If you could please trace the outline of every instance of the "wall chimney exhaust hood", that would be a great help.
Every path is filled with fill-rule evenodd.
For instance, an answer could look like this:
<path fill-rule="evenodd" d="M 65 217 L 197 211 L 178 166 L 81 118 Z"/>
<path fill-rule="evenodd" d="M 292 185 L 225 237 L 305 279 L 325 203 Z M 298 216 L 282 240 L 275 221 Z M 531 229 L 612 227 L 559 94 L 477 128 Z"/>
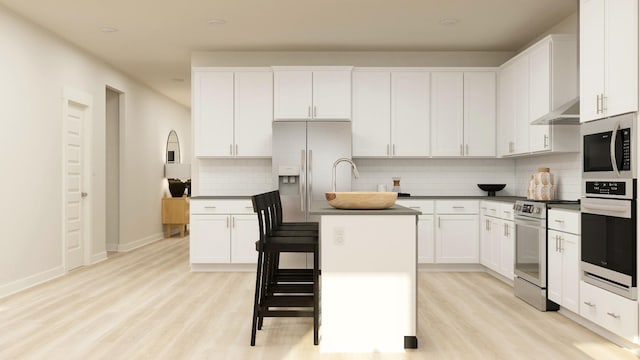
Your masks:
<path fill-rule="evenodd" d="M 580 106 L 579 97 L 576 97 L 543 116 L 531 122 L 530 125 L 579 125 L 579 110 Z"/>

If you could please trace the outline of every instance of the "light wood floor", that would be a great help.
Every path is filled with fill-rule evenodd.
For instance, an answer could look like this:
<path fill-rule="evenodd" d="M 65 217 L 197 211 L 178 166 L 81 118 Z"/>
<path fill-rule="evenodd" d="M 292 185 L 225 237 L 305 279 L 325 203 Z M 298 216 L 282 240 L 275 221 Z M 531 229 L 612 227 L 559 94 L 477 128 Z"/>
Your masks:
<path fill-rule="evenodd" d="M 164 240 L 129 253 L 117 254 L 102 263 L 75 271 L 61 278 L 0 300 L 0 359 L 448 359 L 638 359 L 633 355 L 556 313 L 542 313 L 515 298 L 510 287 L 484 273 L 419 273 L 419 320 L 418 327 L 419 349 L 400 354 L 325 354 L 313 345 L 311 319 L 267 319 L 254 347 L 249 346 L 254 280 L 252 273 L 190 273 L 188 267 L 188 238 L 174 239 Z"/>

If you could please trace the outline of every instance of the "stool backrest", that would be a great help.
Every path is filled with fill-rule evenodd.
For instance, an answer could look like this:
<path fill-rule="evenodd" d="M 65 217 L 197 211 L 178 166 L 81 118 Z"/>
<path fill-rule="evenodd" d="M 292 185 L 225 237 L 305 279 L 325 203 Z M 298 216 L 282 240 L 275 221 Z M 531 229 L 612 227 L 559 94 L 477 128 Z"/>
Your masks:
<path fill-rule="evenodd" d="M 258 219 L 260 241 L 263 245 L 266 240 L 266 236 L 271 233 L 272 228 L 271 223 L 271 210 L 269 206 L 269 200 L 268 202 L 269 193 L 261 193 L 263 194 L 253 195 L 251 198 L 254 210 L 256 212 Z"/>

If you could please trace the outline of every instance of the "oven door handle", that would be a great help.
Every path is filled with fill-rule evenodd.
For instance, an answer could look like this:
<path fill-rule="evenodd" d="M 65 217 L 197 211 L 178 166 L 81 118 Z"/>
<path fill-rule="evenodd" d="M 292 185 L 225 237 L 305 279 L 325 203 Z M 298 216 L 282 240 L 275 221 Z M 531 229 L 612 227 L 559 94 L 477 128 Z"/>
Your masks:
<path fill-rule="evenodd" d="M 583 198 L 581 202 L 581 212 L 588 214 L 608 216 L 623 218 L 631 218 L 632 214 L 632 202 L 625 200 L 599 199 Z"/>
<path fill-rule="evenodd" d="M 544 223 L 540 220 L 523 218 L 521 217 L 516 217 L 515 220 L 515 224 L 524 226 L 540 228 L 544 228 Z"/>
<path fill-rule="evenodd" d="M 618 131 L 620 128 L 620 121 L 618 120 L 615 125 L 613 129 L 611 138 L 610 147 L 610 157 L 612 165 L 613 170 L 615 173 L 618 178 L 620 175 L 619 170 L 617 164 L 616 153 L 615 155 L 617 136 Z"/>

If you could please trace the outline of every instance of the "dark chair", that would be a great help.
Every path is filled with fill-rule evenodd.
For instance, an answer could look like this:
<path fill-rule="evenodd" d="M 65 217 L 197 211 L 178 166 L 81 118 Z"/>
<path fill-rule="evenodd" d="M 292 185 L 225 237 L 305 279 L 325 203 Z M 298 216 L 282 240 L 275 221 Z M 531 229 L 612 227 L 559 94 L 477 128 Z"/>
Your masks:
<path fill-rule="evenodd" d="M 274 209 L 273 215 L 276 221 L 275 223 L 275 227 L 282 230 L 318 230 L 320 225 L 316 222 L 283 222 L 283 216 L 282 205 L 279 190 L 274 190 L 274 191 L 267 193 L 271 203 Z"/>
<path fill-rule="evenodd" d="M 254 211 L 258 214 L 259 230 L 259 239 L 256 243 L 258 257 L 251 339 L 251 345 L 255 346 L 256 332 L 261 329 L 265 317 L 314 317 L 314 344 L 318 345 L 319 307 L 319 250 L 317 233 L 302 230 L 288 230 L 286 235 L 277 235 L 280 230 L 276 225 L 278 221 L 275 212 L 274 196 L 270 192 L 252 196 Z M 312 253 L 314 257 L 314 269 L 279 269 L 279 257 L 280 253 Z"/>

